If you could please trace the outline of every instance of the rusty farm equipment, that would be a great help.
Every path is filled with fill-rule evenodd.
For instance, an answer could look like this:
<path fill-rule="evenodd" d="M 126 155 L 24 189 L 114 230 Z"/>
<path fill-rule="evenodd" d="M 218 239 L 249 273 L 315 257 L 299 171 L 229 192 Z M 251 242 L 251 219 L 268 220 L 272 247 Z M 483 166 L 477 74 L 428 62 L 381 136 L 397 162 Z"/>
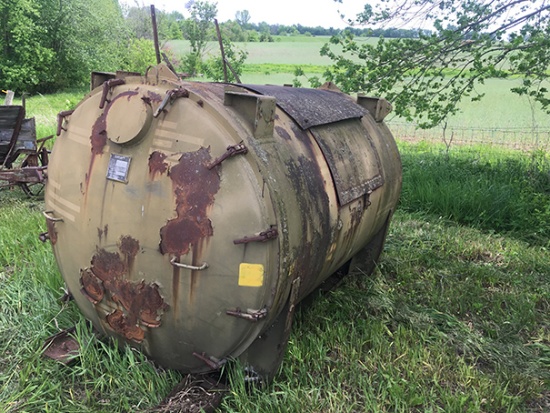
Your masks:
<path fill-rule="evenodd" d="M 26 118 L 25 102 L 21 105 L 0 105 L 0 189 L 18 186 L 29 196 L 40 194 L 44 188 L 45 172 L 48 163 L 49 153 L 44 144 L 54 136 L 37 139 L 35 121 L 34 117 Z M 6 103 L 12 103 L 10 98 Z"/>

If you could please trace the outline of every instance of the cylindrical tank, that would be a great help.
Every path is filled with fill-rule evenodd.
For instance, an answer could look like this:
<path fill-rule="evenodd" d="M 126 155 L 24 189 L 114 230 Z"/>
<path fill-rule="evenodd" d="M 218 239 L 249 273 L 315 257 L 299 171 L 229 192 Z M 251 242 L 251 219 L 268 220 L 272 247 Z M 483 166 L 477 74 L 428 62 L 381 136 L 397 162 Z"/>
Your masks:
<path fill-rule="evenodd" d="M 45 195 L 47 231 L 62 275 L 79 308 L 100 332 L 137 347 L 165 367 L 191 372 L 216 370 L 227 360 L 240 357 L 256 373 L 270 377 L 279 365 L 291 326 L 295 305 L 359 253 L 367 251 L 368 260 L 376 260 L 381 250 L 389 222 L 401 188 L 401 164 L 393 137 L 382 120 L 390 107 L 385 100 L 361 97 L 353 99 L 329 86 L 320 89 L 182 82 L 162 64 L 142 76 L 111 79 L 91 91 L 73 111 L 59 115 L 59 134 L 52 152 Z"/>

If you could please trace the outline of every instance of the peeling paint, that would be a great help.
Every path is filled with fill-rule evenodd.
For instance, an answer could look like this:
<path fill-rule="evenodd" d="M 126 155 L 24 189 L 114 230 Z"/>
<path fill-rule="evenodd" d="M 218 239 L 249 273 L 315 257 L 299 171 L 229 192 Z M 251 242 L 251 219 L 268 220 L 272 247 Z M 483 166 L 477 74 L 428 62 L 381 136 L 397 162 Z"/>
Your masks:
<path fill-rule="evenodd" d="M 171 168 L 169 174 L 173 184 L 173 189 L 176 200 L 176 218 L 169 220 L 165 226 L 160 230 L 161 241 L 160 248 L 162 254 L 172 254 L 179 257 L 188 254 L 191 248 L 198 245 L 200 240 L 213 235 L 213 230 L 211 222 L 207 216 L 207 210 L 213 204 L 215 195 L 220 187 L 220 177 L 217 169 L 208 170 L 208 166 L 212 160 L 209 149 L 202 148 L 195 152 L 184 153 L 179 160 L 179 163 Z"/>
<path fill-rule="evenodd" d="M 80 282 L 82 287 L 81 291 L 93 304 L 97 304 L 103 299 L 105 291 L 104 290 L 102 281 L 94 275 L 94 273 L 88 269 L 82 269 L 81 272 Z"/>
<path fill-rule="evenodd" d="M 87 173 L 85 176 L 86 188 L 85 193 L 87 194 L 88 191 L 89 181 L 92 174 L 93 167 L 96 157 L 102 155 L 105 146 L 107 142 L 107 133 L 106 120 L 110 109 L 116 100 L 127 97 L 127 99 L 138 94 L 138 91 L 127 91 L 119 94 L 108 104 L 102 113 L 97 119 L 92 127 L 91 136 L 90 134 L 91 150 L 92 155 Z"/>
<path fill-rule="evenodd" d="M 148 165 L 149 165 L 149 169 L 150 179 L 153 180 L 157 174 L 161 175 L 167 172 L 168 168 L 168 164 L 165 161 L 167 155 L 161 152 L 156 151 L 150 154 Z"/>
<path fill-rule="evenodd" d="M 139 242 L 129 236 L 122 236 L 118 242 L 119 252 L 109 252 L 104 249 L 98 249 L 91 261 L 91 267 L 81 270 L 80 282 L 82 287 L 81 291 L 94 305 L 105 300 L 109 301 L 117 307 L 114 311 L 106 316 L 106 322 L 115 332 L 132 341 L 141 342 L 145 336 L 145 328 L 155 328 L 161 326 L 161 317 L 168 307 L 160 293 L 157 283 L 147 283 L 143 280 L 136 282 L 131 281 L 129 277 L 134 260 L 139 250 Z"/>
<path fill-rule="evenodd" d="M 46 220 L 47 230 L 50 241 L 53 246 L 57 243 L 57 232 L 55 229 L 55 222 L 51 220 L 47 219 Z"/>
<path fill-rule="evenodd" d="M 120 252 L 124 255 L 129 275 L 133 272 L 134 261 L 136 256 L 139 251 L 139 242 L 131 237 L 129 236 L 124 236 L 120 238 L 119 248 Z"/>

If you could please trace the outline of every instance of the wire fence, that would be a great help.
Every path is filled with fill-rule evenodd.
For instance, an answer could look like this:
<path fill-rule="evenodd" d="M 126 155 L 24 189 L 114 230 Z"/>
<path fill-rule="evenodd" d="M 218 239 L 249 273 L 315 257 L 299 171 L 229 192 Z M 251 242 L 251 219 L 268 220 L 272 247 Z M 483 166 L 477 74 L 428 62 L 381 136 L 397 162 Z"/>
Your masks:
<path fill-rule="evenodd" d="M 400 140 L 416 142 L 423 141 L 444 143 L 448 145 L 491 145 L 505 147 L 512 149 L 523 150 L 528 151 L 537 149 L 546 150 L 550 150 L 550 129 L 537 127 L 527 128 L 507 128 L 503 129 L 499 128 L 474 128 L 451 126 L 446 128 L 420 129 L 413 123 L 397 122 L 389 121 L 388 125 L 394 136 Z"/>

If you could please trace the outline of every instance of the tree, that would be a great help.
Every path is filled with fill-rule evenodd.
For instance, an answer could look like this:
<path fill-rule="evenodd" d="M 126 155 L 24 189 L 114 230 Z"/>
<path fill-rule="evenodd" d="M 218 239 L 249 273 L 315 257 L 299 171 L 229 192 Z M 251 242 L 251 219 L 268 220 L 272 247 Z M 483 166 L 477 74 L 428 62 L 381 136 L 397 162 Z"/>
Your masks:
<path fill-rule="evenodd" d="M 206 46 L 208 41 L 214 39 L 214 28 L 213 21 L 216 17 L 217 13 L 217 5 L 206 2 L 208 1 L 192 0 L 185 5 L 190 14 L 190 18 L 184 21 L 184 35 L 190 41 L 191 51 L 184 59 L 184 70 L 194 75 L 197 74 L 201 67 Z"/>
<path fill-rule="evenodd" d="M 247 57 L 248 53 L 242 50 L 233 48 L 235 47 L 230 40 L 222 36 L 222 41 L 224 49 L 226 61 L 229 63 L 231 70 L 227 70 L 228 78 L 228 82 L 236 82 L 237 80 L 234 75 L 241 76 L 244 63 Z M 224 61 L 222 61 L 221 53 L 217 56 L 212 56 L 203 66 L 203 70 L 206 76 L 215 82 L 224 81 Z"/>
<path fill-rule="evenodd" d="M 512 90 L 520 95 L 526 95 L 550 113 L 550 96 L 548 91 L 550 56 L 550 4 L 545 0 L 387 0 L 373 6 L 366 4 L 354 23 L 382 28 L 391 25 L 417 27 L 415 37 L 394 39 L 379 38 L 375 44 L 357 42 L 349 31 L 343 32 L 322 48 L 321 53 L 331 58 L 335 64 L 326 72 L 326 78 L 333 81 L 346 91 L 362 91 L 386 97 L 393 102 L 396 113 L 410 120 L 418 120 L 420 127 L 433 127 L 458 111 L 458 103 L 465 97 L 479 101 L 483 96 L 475 87 L 490 78 L 522 77 L 522 84 Z"/>
<path fill-rule="evenodd" d="M 115 70 L 124 50 L 125 34 L 124 22 L 117 0 L 0 0 L 0 48 L 2 55 L 0 62 L 0 71 L 1 87 L 30 92 L 39 91 L 43 92 L 51 91 L 70 86 L 80 86 L 89 82 L 89 74 L 91 70 Z"/>
<path fill-rule="evenodd" d="M 248 37 L 246 31 L 235 21 L 230 21 L 225 22 L 220 24 L 220 28 L 224 36 L 225 37 L 234 42 L 243 42 L 247 41 Z"/>
<path fill-rule="evenodd" d="M 240 11 L 236 11 L 235 18 L 237 22 L 241 27 L 246 28 L 251 18 L 250 14 L 248 10 L 244 10 Z"/>
<path fill-rule="evenodd" d="M 50 81 L 49 73 L 45 72 L 42 67 L 51 65 L 55 57 L 53 50 L 45 45 L 43 41 L 46 31 L 39 23 L 40 11 L 40 6 L 36 0 L 0 0 L 0 50 L 3 56 L 0 60 L 0 88 L 26 91 L 30 90 Z"/>

